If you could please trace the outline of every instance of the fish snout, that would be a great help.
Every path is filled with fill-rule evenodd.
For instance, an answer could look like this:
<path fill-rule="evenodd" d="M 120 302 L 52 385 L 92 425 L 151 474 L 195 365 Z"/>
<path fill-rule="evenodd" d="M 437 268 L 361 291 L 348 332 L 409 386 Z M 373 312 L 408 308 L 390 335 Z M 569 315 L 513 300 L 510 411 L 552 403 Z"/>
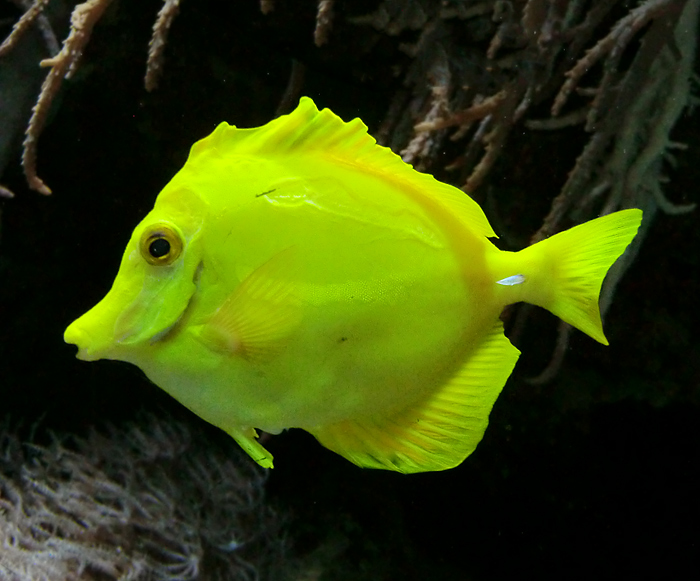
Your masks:
<path fill-rule="evenodd" d="M 86 361 L 95 361 L 102 357 L 98 349 L 95 349 L 95 340 L 88 331 L 80 323 L 81 319 L 78 319 L 69 326 L 64 333 L 64 340 L 66 343 L 76 345 L 78 348 L 77 358 Z"/>
<path fill-rule="evenodd" d="M 64 333 L 64 342 L 76 345 L 78 349 L 77 358 L 86 361 L 94 361 L 100 359 L 110 359 L 115 346 L 113 317 L 104 306 L 103 301 L 69 325 Z"/>

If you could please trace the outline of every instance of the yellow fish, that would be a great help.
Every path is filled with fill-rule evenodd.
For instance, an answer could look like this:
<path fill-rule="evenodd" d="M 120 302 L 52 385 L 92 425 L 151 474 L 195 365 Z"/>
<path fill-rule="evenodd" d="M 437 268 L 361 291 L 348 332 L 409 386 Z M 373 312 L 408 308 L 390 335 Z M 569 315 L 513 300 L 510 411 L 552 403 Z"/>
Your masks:
<path fill-rule="evenodd" d="M 634 237 L 641 220 L 641 210 L 625 210 L 593 220 L 518 252 L 499 251 L 488 239 L 496 236 L 478 204 L 459 190 L 416 171 L 389 150 L 376 144 L 359 118 L 346 123 L 326 108 L 320 112 L 310 98 L 302 98 L 296 110 L 259 128 L 239 129 L 222 122 L 210 136 L 194 144 L 185 165 L 158 195 L 154 208 L 133 231 L 113 287 L 102 301 L 66 329 L 65 341 L 79 346 L 79 359 L 117 359 L 138 365 L 151 380 L 205 420 L 228 432 L 262 467 L 272 467 L 272 455 L 256 441 L 256 428 L 275 433 L 291 427 L 306 429 L 325 446 L 360 466 L 408 473 L 448 469 L 461 463 L 481 441 L 493 405 L 520 355 L 504 335 L 499 316 L 504 306 L 520 301 L 542 306 L 605 345 L 597 299 L 605 273 Z"/>

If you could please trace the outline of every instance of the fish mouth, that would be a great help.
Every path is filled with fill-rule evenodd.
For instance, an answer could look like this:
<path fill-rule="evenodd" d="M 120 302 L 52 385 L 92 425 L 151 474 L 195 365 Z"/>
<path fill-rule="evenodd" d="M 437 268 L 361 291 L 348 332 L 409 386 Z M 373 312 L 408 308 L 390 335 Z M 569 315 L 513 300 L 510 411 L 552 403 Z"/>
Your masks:
<path fill-rule="evenodd" d="M 118 302 L 114 300 L 114 294 L 110 291 L 106 297 L 91 309 L 70 324 L 64 332 L 64 341 L 69 344 L 77 345 L 78 349 L 77 358 L 84 361 L 95 361 L 101 359 L 116 359 L 115 354 L 119 344 L 115 337 L 115 323 L 122 311 Z"/>
<path fill-rule="evenodd" d="M 66 343 L 76 345 L 78 348 L 77 358 L 84 361 L 94 361 L 105 358 L 109 345 L 99 345 L 100 342 L 84 328 L 78 324 L 80 320 L 79 318 L 67 328 L 64 334 L 64 340 Z"/>

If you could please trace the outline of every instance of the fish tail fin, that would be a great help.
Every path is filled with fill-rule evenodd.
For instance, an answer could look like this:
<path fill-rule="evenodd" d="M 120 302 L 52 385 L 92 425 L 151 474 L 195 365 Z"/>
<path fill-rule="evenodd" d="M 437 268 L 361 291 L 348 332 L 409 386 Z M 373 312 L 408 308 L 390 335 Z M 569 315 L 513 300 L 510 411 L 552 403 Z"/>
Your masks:
<path fill-rule="evenodd" d="M 517 253 L 518 257 L 525 263 L 535 264 L 537 283 L 532 285 L 524 300 L 542 306 L 562 319 L 606 346 L 608 342 L 603 331 L 599 305 L 599 296 L 604 279 L 611 266 L 621 256 L 636 234 L 642 220 L 642 211 L 638 209 L 628 209 L 606 215 L 557 234 Z"/>

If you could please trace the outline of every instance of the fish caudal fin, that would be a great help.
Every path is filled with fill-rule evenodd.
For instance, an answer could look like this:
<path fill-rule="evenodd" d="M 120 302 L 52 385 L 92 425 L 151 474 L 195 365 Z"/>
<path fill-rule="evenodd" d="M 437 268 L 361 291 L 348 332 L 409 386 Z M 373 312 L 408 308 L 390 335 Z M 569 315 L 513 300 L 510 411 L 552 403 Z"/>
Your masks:
<path fill-rule="evenodd" d="M 525 264 L 529 262 L 537 264 L 534 277 L 537 279 L 524 299 L 545 308 L 567 322 L 601 343 L 608 344 L 603 331 L 599 307 L 599 296 L 603 281 L 610 267 L 621 256 L 636 234 L 642 219 L 642 212 L 636 208 L 616 212 L 590 221 L 555 235 L 516 254 Z"/>
<path fill-rule="evenodd" d="M 498 321 L 468 359 L 466 363 L 446 385 L 405 410 L 386 416 L 349 420 L 309 430 L 323 445 L 361 467 L 392 470 L 405 473 L 445 470 L 457 466 L 472 453 L 482 438 L 487 425 L 490 412 L 518 358 L 519 352 L 504 335 L 502 324 Z"/>

